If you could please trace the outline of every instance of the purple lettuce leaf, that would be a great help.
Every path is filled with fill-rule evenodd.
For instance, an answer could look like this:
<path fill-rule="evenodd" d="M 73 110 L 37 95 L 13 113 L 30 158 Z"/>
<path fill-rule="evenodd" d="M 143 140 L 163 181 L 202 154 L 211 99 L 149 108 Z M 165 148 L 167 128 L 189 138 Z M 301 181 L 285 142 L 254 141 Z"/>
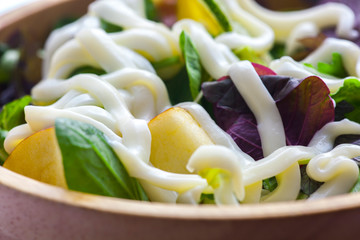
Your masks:
<path fill-rule="evenodd" d="M 334 106 L 329 96 L 330 92 L 322 80 L 316 77 L 309 77 L 303 80 L 300 80 L 282 76 L 261 76 L 261 79 L 276 103 L 283 121 L 288 146 L 289 145 L 307 145 L 315 133 L 325 124 L 334 120 Z M 229 77 L 220 81 L 204 83 L 202 87 L 204 96 L 209 102 L 213 104 L 215 120 L 220 127 L 230 135 L 242 150 L 257 160 L 263 157 L 260 137 L 258 132 L 256 119 L 244 100 Z"/>

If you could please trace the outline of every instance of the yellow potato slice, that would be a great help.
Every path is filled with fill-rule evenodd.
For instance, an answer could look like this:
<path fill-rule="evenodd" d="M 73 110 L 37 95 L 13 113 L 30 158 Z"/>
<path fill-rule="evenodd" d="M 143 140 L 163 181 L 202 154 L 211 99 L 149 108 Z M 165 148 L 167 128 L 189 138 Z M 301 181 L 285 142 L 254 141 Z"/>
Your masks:
<path fill-rule="evenodd" d="M 150 161 L 154 166 L 163 170 L 176 173 L 189 173 L 186 167 L 188 161 L 193 152 L 201 145 L 209 145 L 214 144 L 210 138 L 193 117 L 185 110 L 175 106 L 160 114 L 150 121 L 148 125 L 151 132 L 152 138 Z"/>
<path fill-rule="evenodd" d="M 61 152 L 57 141 L 54 127 L 52 127 L 35 133 L 22 141 L 18 145 L 8 157 L 3 166 L 8 169 L 28 177 L 50 184 L 62 187 L 67 188 L 63 169 Z"/>

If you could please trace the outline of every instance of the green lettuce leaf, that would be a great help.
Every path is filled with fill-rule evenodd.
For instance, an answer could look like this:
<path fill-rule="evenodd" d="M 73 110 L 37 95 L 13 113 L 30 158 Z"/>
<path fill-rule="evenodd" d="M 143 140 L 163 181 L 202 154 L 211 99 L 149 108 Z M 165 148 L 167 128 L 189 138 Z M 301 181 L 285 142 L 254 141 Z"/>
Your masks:
<path fill-rule="evenodd" d="M 332 61 L 329 63 L 320 62 L 317 64 L 317 68 L 316 68 L 310 64 L 306 63 L 304 65 L 315 69 L 319 72 L 325 74 L 333 76 L 340 78 L 344 78 L 348 76 L 349 76 L 343 64 L 342 58 L 341 54 L 340 54 L 336 52 L 332 53 Z"/>
<path fill-rule="evenodd" d="M 25 96 L 21 98 L 13 101 L 3 106 L 2 110 L 0 114 L 0 129 L 9 131 L 10 130 L 14 127 L 22 124 L 25 123 L 24 108 L 26 106 L 30 104 L 32 100 L 30 96 Z"/>
<path fill-rule="evenodd" d="M 331 95 L 331 96 L 336 103 L 335 114 L 336 112 L 336 120 L 340 120 L 344 118 L 348 118 L 350 120 L 360 123 L 360 81 L 357 79 L 346 79 L 342 87 L 335 93 Z"/>
<path fill-rule="evenodd" d="M 8 132 L 9 131 L 1 130 L 0 128 L 0 165 L 3 165 L 8 156 L 8 155 L 4 148 L 4 141 Z"/>
<path fill-rule="evenodd" d="M 349 191 L 352 193 L 360 192 L 360 173 L 357 181 L 354 185 L 352 189 Z"/>
<path fill-rule="evenodd" d="M 121 198 L 147 201 L 148 199 L 142 187 L 137 179 L 130 177 L 120 160 L 107 142 L 103 133 L 91 125 L 68 119 L 57 119 L 55 124 L 56 136 L 61 150 L 66 181 L 69 189 L 77 191 L 101 195 Z"/>
<path fill-rule="evenodd" d="M 255 52 L 252 48 L 248 46 L 243 46 L 245 47 L 238 48 L 232 51 L 240 60 L 247 60 L 253 63 L 261 64 L 262 65 L 266 65 L 266 63 L 263 59 L 262 55 L 259 54 Z"/>

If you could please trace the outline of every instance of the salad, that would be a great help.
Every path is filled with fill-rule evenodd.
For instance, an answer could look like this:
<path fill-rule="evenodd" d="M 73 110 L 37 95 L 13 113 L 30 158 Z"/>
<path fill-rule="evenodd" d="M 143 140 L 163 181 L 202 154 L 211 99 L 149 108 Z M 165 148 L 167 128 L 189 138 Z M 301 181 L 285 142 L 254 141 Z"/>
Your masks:
<path fill-rule="evenodd" d="M 0 159 L 3 167 L 43 182 L 76 191 L 120 198 L 171 203 L 233 205 L 306 199 L 310 200 L 359 191 L 360 112 L 360 23 L 359 2 L 352 0 L 332 2 L 319 0 L 304 9 L 271 10 L 252 0 L 178 0 L 174 6 L 165 1 L 137 0 L 97 0 L 90 4 L 86 16 L 53 31 L 48 38 L 43 51 L 42 80 L 32 88 L 31 94 L 4 105 L 0 114 Z M 3 61 L 8 50 L 1 52 Z"/>

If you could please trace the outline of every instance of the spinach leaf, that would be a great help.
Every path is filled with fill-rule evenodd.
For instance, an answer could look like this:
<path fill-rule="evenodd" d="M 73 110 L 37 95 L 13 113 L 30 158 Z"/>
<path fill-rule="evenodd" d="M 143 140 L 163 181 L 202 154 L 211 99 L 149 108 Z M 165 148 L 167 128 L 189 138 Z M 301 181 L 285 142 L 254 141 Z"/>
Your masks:
<path fill-rule="evenodd" d="M 69 77 L 72 77 L 78 74 L 90 73 L 92 74 L 101 75 L 106 74 L 106 71 L 102 70 L 104 69 L 97 68 L 90 66 L 82 66 L 77 68 L 70 73 Z"/>
<path fill-rule="evenodd" d="M 4 148 L 4 141 L 8 132 L 4 130 L 1 130 L 0 128 L 0 165 L 3 165 L 8 156 L 8 155 Z"/>
<path fill-rule="evenodd" d="M 200 87 L 202 78 L 202 67 L 200 62 L 200 58 L 198 53 L 189 36 L 183 31 L 180 35 L 180 47 L 185 60 L 185 64 L 189 79 L 189 83 L 191 95 L 193 99 L 196 99 L 200 91 Z"/>
<path fill-rule="evenodd" d="M 108 33 L 120 32 L 123 31 L 123 27 L 117 25 L 109 22 L 104 19 L 100 19 L 100 25 L 103 30 Z"/>
<path fill-rule="evenodd" d="M 165 85 L 166 85 L 170 100 L 173 106 L 174 105 L 178 103 L 188 101 L 193 101 L 192 96 L 190 92 L 189 85 L 189 80 L 186 69 L 185 68 L 181 69 L 177 75 L 171 79 L 164 81 Z"/>
<path fill-rule="evenodd" d="M 159 19 L 157 11 L 153 2 L 153 0 L 144 0 L 145 10 L 145 12 L 146 18 L 152 21 L 158 21 Z"/>
<path fill-rule="evenodd" d="M 0 114 L 0 129 L 6 130 L 10 130 L 14 127 L 19 125 L 25 123 L 24 111 L 24 107 L 30 104 L 32 100 L 30 96 L 25 96 L 21 98 L 13 101 L 3 106 L 3 108 Z"/>
<path fill-rule="evenodd" d="M 91 125 L 68 119 L 57 119 L 55 123 L 56 136 L 61 150 L 66 181 L 69 189 L 89 193 L 107 196 L 147 201 L 148 199 L 143 189 L 138 180 L 129 176 L 125 168 L 106 140 L 104 134 Z"/>

